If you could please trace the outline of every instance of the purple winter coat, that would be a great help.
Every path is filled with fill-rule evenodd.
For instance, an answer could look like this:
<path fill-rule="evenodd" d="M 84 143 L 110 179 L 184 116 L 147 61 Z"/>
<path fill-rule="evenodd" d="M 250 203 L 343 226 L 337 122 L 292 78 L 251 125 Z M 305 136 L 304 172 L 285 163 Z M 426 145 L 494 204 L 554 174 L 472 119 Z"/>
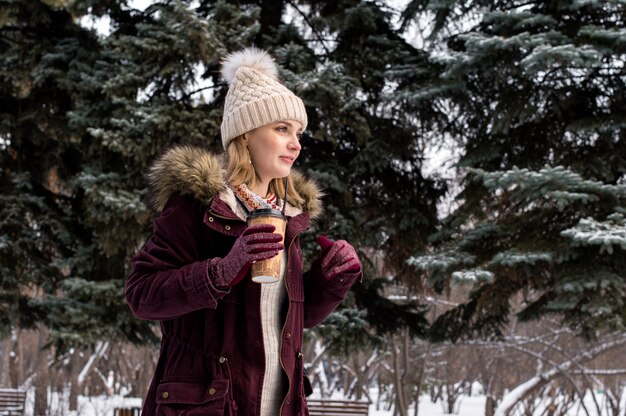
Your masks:
<path fill-rule="evenodd" d="M 160 320 L 162 333 L 160 356 L 143 408 L 142 416 L 168 415 L 259 415 L 264 367 L 264 356 L 260 315 L 260 284 L 254 283 L 248 277 L 230 290 L 220 290 L 212 285 L 207 266 L 209 259 L 226 255 L 247 224 L 235 214 L 233 194 L 226 189 L 220 165 L 215 156 L 202 149 L 187 147 L 176 147 L 166 152 L 152 167 L 150 177 L 154 193 L 155 207 L 162 212 L 154 222 L 153 235 L 133 259 L 133 270 L 126 284 L 126 298 L 134 314 L 141 319 Z M 280 356 L 285 388 L 280 415 L 307 415 L 304 385 L 302 350 L 303 328 L 313 327 L 324 319 L 343 301 L 351 285 L 362 273 L 346 273 L 328 281 L 314 271 L 318 257 L 309 271 L 303 273 L 303 260 L 298 236 L 309 228 L 311 219 L 321 214 L 320 192 L 314 182 L 293 171 L 295 185 L 305 200 L 301 207 L 287 206 L 288 222 L 284 244 L 288 254 L 284 281 L 287 295 L 281 310 L 283 324 L 280 341 Z"/>

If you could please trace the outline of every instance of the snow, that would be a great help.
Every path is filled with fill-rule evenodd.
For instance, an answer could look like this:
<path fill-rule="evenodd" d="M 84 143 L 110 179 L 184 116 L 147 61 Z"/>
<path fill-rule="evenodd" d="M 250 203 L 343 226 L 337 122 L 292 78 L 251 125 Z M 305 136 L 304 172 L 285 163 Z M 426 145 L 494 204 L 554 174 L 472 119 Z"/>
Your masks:
<path fill-rule="evenodd" d="M 96 353 L 92 354 L 89 359 L 87 363 L 79 374 L 77 379 L 79 384 L 82 385 L 84 382 L 95 361 L 102 357 L 108 348 L 110 342 L 106 342 L 98 341 L 96 348 Z"/>
<path fill-rule="evenodd" d="M 459 411 L 458 416 L 483 416 L 485 407 L 486 400 L 485 396 L 474 396 L 470 397 L 464 396 L 460 401 Z M 419 406 L 419 415 L 432 416 L 440 416 L 447 415 L 443 409 L 442 403 L 438 401 L 434 404 L 428 396 L 422 396 Z M 393 410 L 388 411 L 382 410 L 376 410 L 375 405 L 371 404 L 369 411 L 369 416 L 393 416 Z M 411 416 L 413 413 L 413 407 L 410 407 L 408 412 Z"/>
<path fill-rule="evenodd" d="M 469 396 L 463 394 L 455 406 L 457 416 L 481 416 L 485 415 L 486 397 L 483 393 Z M 420 401 L 418 414 L 426 416 L 439 416 L 450 415 L 444 411 L 444 407 L 440 399 L 433 403 L 429 395 L 422 395 Z M 607 401 L 601 392 L 596 392 L 596 399 L 601 404 L 602 414 L 598 415 L 590 393 L 586 395 L 584 400 L 590 416 L 609 416 L 610 414 L 603 405 Z M 376 409 L 376 403 L 370 405 L 369 412 L 369 416 L 393 416 L 393 408 L 389 410 L 385 410 L 385 404 L 381 402 L 381 409 Z M 580 405 L 574 405 L 564 416 L 581 416 L 585 414 Z M 546 407 L 551 399 L 546 398 L 536 405 L 536 416 L 542 415 Z M 373 387 L 369 392 L 371 398 L 375 403 L 377 399 L 377 390 Z M 482 386 L 478 383 L 473 383 L 472 388 L 472 392 L 482 392 Z M 330 397 L 334 399 L 346 399 L 339 393 L 336 392 Z M 320 393 L 317 387 L 311 397 L 318 399 L 320 398 Z M 622 398 L 622 409 L 626 404 L 626 386 Z M 408 414 L 412 415 L 414 411 L 414 407 L 410 407 Z M 538 380 L 532 379 L 527 383 L 534 384 Z M 511 414 L 520 414 L 515 411 Z"/>
<path fill-rule="evenodd" d="M 475 269 L 465 270 L 456 271 L 452 273 L 452 278 L 460 282 L 468 282 L 487 281 L 491 281 L 495 275 L 493 273 L 487 270 Z"/>
<path fill-rule="evenodd" d="M 69 411 L 69 389 L 62 394 L 49 391 L 50 400 L 47 415 L 52 416 L 110 416 L 114 414 L 114 409 L 119 408 L 126 408 L 141 407 L 143 401 L 141 398 L 129 397 L 124 397 L 120 395 L 104 396 L 83 396 L 79 395 L 77 399 L 77 411 Z M 34 390 L 30 389 L 27 397 L 24 416 L 33 416 L 34 412 Z"/>
<path fill-rule="evenodd" d="M 481 395 L 475 396 L 462 396 L 458 405 L 458 416 L 484 416 L 485 412 L 486 396 Z M 447 415 L 444 411 L 441 401 L 433 403 L 428 396 L 422 396 L 420 401 L 418 414 L 426 416 L 442 416 Z M 589 393 L 585 398 L 585 403 L 589 412 L 589 416 L 598 416 L 593 403 L 593 399 Z M 394 411 L 376 410 L 374 405 L 370 405 L 369 416 L 392 416 Z M 575 404 L 566 414 L 566 416 L 581 416 L 586 414 L 580 406 Z M 548 401 L 544 401 L 544 406 L 538 406 L 535 414 L 538 416 L 542 414 Z M 602 414 L 599 416 L 609 416 L 610 414 L 606 408 L 602 408 Z M 603 404 L 605 400 L 600 393 L 600 397 L 599 402 Z M 413 408 L 410 408 L 408 414 L 413 415 Z M 626 398 L 622 400 L 624 406 Z M 515 412 L 512 414 L 520 414 Z"/>
<path fill-rule="evenodd" d="M 78 409 L 75 416 L 107 416 L 112 415 L 115 408 L 124 408 L 141 407 L 142 403 L 142 398 L 127 398 L 119 396 L 100 396 L 92 397 L 78 396 Z"/>
<path fill-rule="evenodd" d="M 579 245 L 602 245 L 601 251 L 606 250 L 609 254 L 613 253 L 612 245 L 618 245 L 621 249 L 626 250 L 626 227 L 624 218 L 622 214 L 614 213 L 607 218 L 608 221 L 597 221 L 593 218 L 587 218 L 581 219 L 577 225 L 572 228 L 562 231 L 560 235 L 570 238 Z"/>
<path fill-rule="evenodd" d="M 505 411 L 512 408 L 520 399 L 524 393 L 537 386 L 545 380 L 548 379 L 537 376 L 532 378 L 518 386 L 510 393 L 505 395 L 502 402 L 499 404 L 493 416 L 506 416 Z"/>
<path fill-rule="evenodd" d="M 142 398 L 124 397 L 119 395 L 107 396 L 78 396 L 78 410 L 73 412 L 68 411 L 67 397 L 62 397 L 57 393 L 51 393 L 51 401 L 48 415 L 81 416 L 111 416 L 115 408 L 123 408 L 142 407 Z M 458 411 L 457 416 L 484 416 L 486 397 L 483 393 L 470 396 L 461 396 L 455 407 Z M 428 395 L 422 395 L 419 405 L 419 415 L 432 416 L 446 416 L 441 400 L 433 403 Z M 393 416 L 393 409 L 385 410 L 386 405 L 381 402 L 381 409 L 376 409 L 376 403 L 370 405 L 369 416 Z M 584 400 L 590 416 L 598 416 L 590 393 L 588 393 Z M 580 405 L 575 405 L 567 412 L 565 416 L 579 416 L 585 414 Z M 602 416 L 610 416 L 604 405 L 606 400 L 601 392 L 596 392 L 596 398 L 602 407 Z M 33 416 L 32 400 L 34 395 L 28 394 L 25 416 Z M 536 407 L 536 414 L 540 416 L 548 403 L 548 398 Z M 377 400 L 377 390 L 373 387 L 369 392 L 373 402 Z M 338 399 L 345 399 L 340 393 L 335 392 L 331 398 Z M 311 397 L 320 399 L 320 393 L 317 388 Z M 472 391 L 482 391 L 481 386 L 473 386 Z M 626 394 L 622 396 L 622 409 L 626 402 Z M 412 406 L 409 410 L 409 415 L 413 414 Z M 32 389 L 29 393 L 33 393 Z"/>

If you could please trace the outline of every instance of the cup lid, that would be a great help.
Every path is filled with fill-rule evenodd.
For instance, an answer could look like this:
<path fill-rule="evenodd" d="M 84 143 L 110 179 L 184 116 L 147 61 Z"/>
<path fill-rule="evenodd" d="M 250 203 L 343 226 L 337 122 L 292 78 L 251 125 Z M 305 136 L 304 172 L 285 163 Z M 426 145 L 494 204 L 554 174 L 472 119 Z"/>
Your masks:
<path fill-rule="evenodd" d="M 285 218 L 285 217 L 281 211 L 276 209 L 270 208 L 258 208 L 249 213 L 248 217 L 267 216 L 273 216 L 281 218 Z"/>

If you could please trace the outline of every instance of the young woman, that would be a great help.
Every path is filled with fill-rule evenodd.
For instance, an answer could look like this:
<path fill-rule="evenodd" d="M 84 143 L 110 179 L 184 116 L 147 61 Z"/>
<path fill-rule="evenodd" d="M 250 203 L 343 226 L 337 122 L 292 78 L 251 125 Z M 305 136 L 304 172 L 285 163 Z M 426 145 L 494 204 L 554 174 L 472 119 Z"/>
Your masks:
<path fill-rule="evenodd" d="M 292 169 L 301 151 L 300 137 L 308 122 L 303 102 L 278 81 L 276 67 L 272 58 L 264 52 L 251 48 L 229 55 L 223 64 L 222 73 L 229 84 L 221 130 L 224 153 L 219 158 L 200 148 L 176 147 L 169 150 L 155 162 L 150 171 L 154 205 L 160 214 L 155 221 L 152 236 L 133 260 L 133 269 L 126 285 L 126 298 L 136 317 L 161 321 L 162 338 L 160 355 L 141 415 L 263 415 L 306 415 L 305 385 L 309 383 L 303 372 L 302 331 L 319 323 L 341 303 L 351 286 L 363 274 L 355 249 L 344 240 L 333 242 L 323 236 L 317 237 L 321 250 L 308 271 L 304 272 L 299 237 L 322 212 L 321 193 L 316 184 Z M 256 208 L 284 209 L 288 220 L 283 244 L 273 225 L 246 226 L 246 217 Z M 249 271 L 252 263 L 276 256 L 282 251 L 281 279 L 276 283 L 258 284 L 251 280 Z M 286 178 L 287 204 L 284 199 Z"/>

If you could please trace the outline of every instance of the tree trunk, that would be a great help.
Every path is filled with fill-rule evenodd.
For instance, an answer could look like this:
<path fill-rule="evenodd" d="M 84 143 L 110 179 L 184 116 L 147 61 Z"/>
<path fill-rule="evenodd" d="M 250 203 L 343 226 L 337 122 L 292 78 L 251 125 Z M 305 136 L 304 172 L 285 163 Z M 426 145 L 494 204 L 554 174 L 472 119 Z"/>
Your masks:
<path fill-rule="evenodd" d="M 44 370 L 48 366 L 43 366 L 35 379 L 34 384 L 35 393 L 34 402 L 34 416 L 41 416 L 45 415 L 48 408 L 48 392 L 49 382 L 48 372 Z"/>
<path fill-rule="evenodd" d="M 419 416 L 419 405 L 423 382 L 426 369 L 426 363 L 429 357 L 432 348 L 432 344 L 428 343 L 424 356 L 421 362 L 418 374 L 416 390 L 415 397 L 415 403 L 414 416 Z"/>
<path fill-rule="evenodd" d="M 139 397 L 146 397 L 150 383 L 152 379 L 153 373 L 156 366 L 154 361 L 155 355 L 155 351 L 149 346 L 145 346 L 143 349 L 143 362 L 152 364 L 150 365 L 143 365 L 138 368 L 138 374 L 137 381 L 139 385 L 136 390 Z"/>
<path fill-rule="evenodd" d="M 23 379 L 22 374 L 23 363 L 21 361 L 22 356 L 20 339 L 19 338 L 20 334 L 20 330 L 13 330 L 11 340 L 11 344 L 9 356 L 9 372 L 10 386 L 13 388 L 18 388 L 20 384 Z"/>
<path fill-rule="evenodd" d="M 69 398 L 69 410 L 72 411 L 77 411 L 78 407 L 77 402 L 78 393 L 79 386 L 74 377 L 72 383 L 70 383 Z"/>
<path fill-rule="evenodd" d="M 362 399 L 362 386 L 361 379 L 363 378 L 361 372 L 360 364 L 358 360 L 358 354 L 354 353 L 352 359 L 355 378 L 354 391 L 355 395 L 355 399 L 360 400 Z"/>
<path fill-rule="evenodd" d="M 498 400 L 498 396 L 496 383 L 503 359 L 498 358 L 496 354 L 492 354 L 497 357 L 489 364 L 485 359 L 481 350 L 477 349 L 475 352 L 480 371 L 482 385 L 487 399 L 485 403 L 485 416 L 493 416 Z"/>
<path fill-rule="evenodd" d="M 486 400 L 485 409 L 485 416 L 494 416 L 495 406 L 496 408 L 496 400 L 491 396 L 487 396 Z"/>
<path fill-rule="evenodd" d="M 0 356 L 0 385 L 6 386 L 10 383 L 9 379 L 10 369 L 10 343 L 5 341 L 0 344 L 0 346 L 2 349 Z"/>
<path fill-rule="evenodd" d="M 39 353 L 33 370 L 37 373 L 33 376 L 34 398 L 34 416 L 45 416 L 48 409 L 48 390 L 51 385 L 49 362 L 48 364 L 49 357 L 53 355 L 53 347 L 49 349 L 43 349 L 47 339 L 48 332 L 43 325 L 39 325 L 37 339 Z"/>
<path fill-rule="evenodd" d="M 401 368 L 400 358 L 401 352 L 395 334 L 392 338 L 392 343 L 391 347 L 394 372 L 395 389 L 396 397 L 396 406 L 395 413 L 399 416 L 407 416 L 407 402 L 404 390 L 404 381 Z"/>
<path fill-rule="evenodd" d="M 77 361 L 80 355 L 74 352 L 69 355 L 69 364 L 67 367 L 67 385 L 69 388 L 69 395 L 68 399 L 69 403 L 69 411 L 77 411 L 78 406 L 77 403 L 77 398 L 79 393 L 80 385 L 78 381 L 78 374 L 77 367 L 79 367 L 79 363 Z M 65 392 L 66 389 L 63 385 L 63 391 Z"/>
<path fill-rule="evenodd" d="M 283 14 L 284 4 L 283 0 L 262 0 L 261 5 L 261 9 L 259 21 L 260 29 L 255 40 L 256 44 L 262 47 L 265 43 L 266 37 L 271 37 L 281 23 Z"/>

